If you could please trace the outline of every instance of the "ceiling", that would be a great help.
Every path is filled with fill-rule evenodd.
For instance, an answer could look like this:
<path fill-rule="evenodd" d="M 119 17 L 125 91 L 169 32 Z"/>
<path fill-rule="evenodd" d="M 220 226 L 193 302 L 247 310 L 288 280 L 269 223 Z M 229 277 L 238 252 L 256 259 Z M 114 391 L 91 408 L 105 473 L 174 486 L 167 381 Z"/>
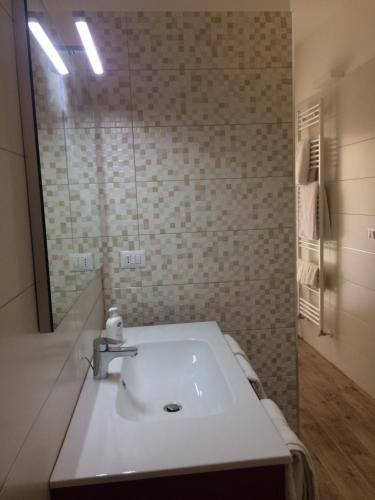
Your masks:
<path fill-rule="evenodd" d="M 295 43 L 298 44 L 308 37 L 322 25 L 326 23 L 331 18 L 342 8 L 347 4 L 353 2 L 353 0 L 290 0 L 294 23 L 294 31 Z"/>

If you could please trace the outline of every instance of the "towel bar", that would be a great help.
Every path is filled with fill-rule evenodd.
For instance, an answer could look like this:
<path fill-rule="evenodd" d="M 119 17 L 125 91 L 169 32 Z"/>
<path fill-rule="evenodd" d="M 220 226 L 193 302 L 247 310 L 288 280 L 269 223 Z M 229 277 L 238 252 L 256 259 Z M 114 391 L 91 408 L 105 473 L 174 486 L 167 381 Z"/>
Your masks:
<path fill-rule="evenodd" d="M 309 134 L 315 134 L 314 138 L 310 140 L 309 163 L 309 169 L 317 171 L 317 178 L 319 185 L 319 201 L 317 209 L 317 214 L 319 230 L 319 240 L 309 240 L 299 237 L 299 215 L 301 199 L 299 186 L 297 186 L 296 195 L 296 204 L 297 236 L 296 247 L 297 259 L 301 258 L 302 251 L 312 252 L 318 255 L 319 277 L 319 288 L 316 290 L 297 283 L 297 303 L 298 317 L 307 319 L 319 327 L 319 335 L 329 335 L 324 328 L 324 220 L 325 203 L 324 184 L 324 166 L 323 143 L 323 100 L 306 109 L 297 111 L 297 134 L 299 142 L 302 138 L 309 128 Z M 308 299 L 310 293 L 314 293 L 317 298 L 317 305 Z M 301 296 L 302 289 L 308 292 L 306 297 Z"/>

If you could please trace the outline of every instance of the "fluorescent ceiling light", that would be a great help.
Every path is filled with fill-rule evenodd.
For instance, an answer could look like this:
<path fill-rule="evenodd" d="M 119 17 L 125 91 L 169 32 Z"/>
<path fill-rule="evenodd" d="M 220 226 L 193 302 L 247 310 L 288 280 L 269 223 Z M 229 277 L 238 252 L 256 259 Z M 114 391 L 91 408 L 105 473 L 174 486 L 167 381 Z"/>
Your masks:
<path fill-rule="evenodd" d="M 38 21 L 34 20 L 29 20 L 28 23 L 29 28 L 40 45 L 58 72 L 62 75 L 68 74 L 68 70 L 63 61 L 42 27 Z"/>
<path fill-rule="evenodd" d="M 76 21 L 75 22 L 77 29 L 89 60 L 93 70 L 95 74 L 103 74 L 103 68 L 100 60 L 92 37 L 87 23 L 86 21 L 81 19 Z"/>

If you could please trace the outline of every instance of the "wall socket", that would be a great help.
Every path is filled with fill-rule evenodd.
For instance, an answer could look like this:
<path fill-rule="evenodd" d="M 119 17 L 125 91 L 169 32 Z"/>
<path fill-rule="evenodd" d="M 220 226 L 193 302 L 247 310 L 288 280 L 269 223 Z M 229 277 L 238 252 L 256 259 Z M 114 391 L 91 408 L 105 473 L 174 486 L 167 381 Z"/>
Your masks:
<path fill-rule="evenodd" d="M 373 228 L 368 228 L 368 239 L 370 239 L 375 240 L 375 229 Z"/>
<path fill-rule="evenodd" d="M 141 268 L 145 267 L 145 254 L 144 250 L 138 250 L 134 251 L 119 251 L 120 263 L 120 267 L 126 269 Z"/>
<path fill-rule="evenodd" d="M 76 272 L 83 272 L 93 270 L 94 266 L 93 261 L 93 256 L 91 252 L 86 253 L 75 253 L 69 254 L 69 262 L 70 270 Z"/>

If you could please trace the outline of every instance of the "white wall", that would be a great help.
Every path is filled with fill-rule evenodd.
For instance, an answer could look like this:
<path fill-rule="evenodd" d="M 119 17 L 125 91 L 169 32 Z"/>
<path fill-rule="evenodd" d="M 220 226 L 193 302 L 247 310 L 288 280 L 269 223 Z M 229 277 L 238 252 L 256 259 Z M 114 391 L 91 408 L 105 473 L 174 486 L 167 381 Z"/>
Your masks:
<path fill-rule="evenodd" d="M 375 50 L 373 21 L 375 17 L 375 2 L 366 0 L 358 2 L 347 2 L 310 36 L 295 48 L 295 92 L 297 108 L 321 96 L 324 98 L 326 110 L 325 118 L 327 185 L 333 222 L 334 241 L 326 246 L 328 289 L 326 296 L 327 314 L 327 325 L 332 331 L 332 337 L 318 337 L 316 329 L 303 320 L 301 325 L 304 338 L 366 391 L 375 397 L 375 337 L 373 325 L 375 320 L 375 242 L 367 239 L 367 228 L 375 228 L 375 103 L 374 94 L 375 72 Z M 327 81 L 330 71 L 342 70 L 346 76 L 336 81 Z"/>
<path fill-rule="evenodd" d="M 17 79 L 10 2 L 1 0 L 0 5 L 0 65 L 2 69 L 0 81 L 0 235 L 1 246 L 0 255 L 0 500 L 44 500 L 48 498 L 48 480 L 58 453 L 87 370 L 87 363 L 79 358 L 92 352 L 92 340 L 98 333 L 103 321 L 103 303 L 100 274 L 89 286 L 54 334 L 39 334 L 37 324 L 34 283 L 24 160 L 17 88 Z"/>

